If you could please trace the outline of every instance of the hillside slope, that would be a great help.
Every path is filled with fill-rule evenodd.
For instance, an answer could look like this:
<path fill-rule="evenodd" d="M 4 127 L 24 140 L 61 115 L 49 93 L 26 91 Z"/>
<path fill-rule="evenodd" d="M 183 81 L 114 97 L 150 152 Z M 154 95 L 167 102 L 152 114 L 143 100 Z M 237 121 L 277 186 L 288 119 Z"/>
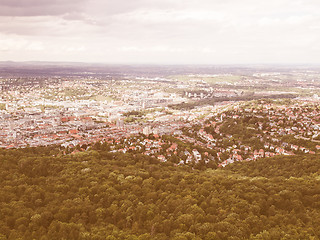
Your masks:
<path fill-rule="evenodd" d="M 300 156 L 263 159 L 256 162 L 240 163 L 216 170 L 208 169 L 202 171 L 166 163 L 160 163 L 155 159 L 142 155 L 120 154 L 112 154 L 105 150 L 93 150 L 65 156 L 59 148 L 47 148 L 0 150 L 0 239 L 118 239 L 301 239 L 320 239 L 320 161 L 318 156 Z"/>

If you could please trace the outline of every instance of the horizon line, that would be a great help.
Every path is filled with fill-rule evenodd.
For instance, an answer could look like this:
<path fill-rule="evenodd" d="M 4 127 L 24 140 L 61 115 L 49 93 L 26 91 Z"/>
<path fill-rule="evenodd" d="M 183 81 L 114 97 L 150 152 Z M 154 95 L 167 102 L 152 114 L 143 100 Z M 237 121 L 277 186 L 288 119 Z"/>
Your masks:
<path fill-rule="evenodd" d="M 28 60 L 24 61 L 8 60 L 1 60 L 0 63 L 15 63 L 19 64 L 36 63 L 59 64 L 84 64 L 107 65 L 114 65 L 121 66 L 125 65 L 136 66 L 319 66 L 320 68 L 320 63 L 159 63 L 149 62 L 144 63 L 122 62 L 113 62 L 115 63 L 109 62 L 96 62 L 74 61 L 66 61 L 56 60 L 52 61 L 44 60 Z"/>

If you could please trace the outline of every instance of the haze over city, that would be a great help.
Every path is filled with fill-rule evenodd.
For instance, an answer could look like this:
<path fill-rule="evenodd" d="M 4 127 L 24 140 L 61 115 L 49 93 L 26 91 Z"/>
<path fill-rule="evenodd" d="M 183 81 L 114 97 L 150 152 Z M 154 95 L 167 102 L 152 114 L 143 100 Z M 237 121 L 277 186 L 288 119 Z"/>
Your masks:
<path fill-rule="evenodd" d="M 241 1 L 231 0 L 203 0 L 199 1 L 191 0 L 137 0 L 133 1 L 117 0 L 54 0 L 50 1 L 36 0 L 23 1 L 19 0 L 0 0 L 0 61 L 62 61 L 146 64 L 259 64 L 263 63 L 288 64 L 315 64 L 319 63 L 320 48 L 318 43 L 320 39 L 320 2 L 313 0 L 279 0 L 261 1 L 245 0 Z"/>
<path fill-rule="evenodd" d="M 62 240 L 108 240 L 121 239 L 144 240 L 255 240 L 320 239 L 320 0 L 271 0 L 265 1 L 241 0 L 0 0 L 0 240 Z"/>

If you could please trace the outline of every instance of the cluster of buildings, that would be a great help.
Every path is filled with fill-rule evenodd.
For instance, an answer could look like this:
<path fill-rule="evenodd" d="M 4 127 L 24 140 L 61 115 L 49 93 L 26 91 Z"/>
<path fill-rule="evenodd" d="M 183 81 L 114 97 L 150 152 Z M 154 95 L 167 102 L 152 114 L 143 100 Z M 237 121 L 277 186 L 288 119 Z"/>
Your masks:
<path fill-rule="evenodd" d="M 227 165 L 236 161 L 248 161 L 255 160 L 259 158 L 272 157 L 278 155 L 292 155 L 302 153 L 316 154 L 320 149 L 320 109 L 316 102 L 294 101 L 288 103 L 284 102 L 270 101 L 267 103 L 263 101 L 251 103 L 235 104 L 220 114 L 216 113 L 215 116 L 204 122 L 201 126 L 200 130 L 194 132 L 194 128 L 190 128 L 188 134 L 195 135 L 205 143 L 207 147 L 216 150 L 218 158 L 222 167 Z"/>
<path fill-rule="evenodd" d="M 164 80 L 132 79 L 117 80 L 75 79 L 66 80 L 58 79 L 51 81 L 46 79 L 45 84 L 31 79 L 22 85 L 14 84 L 10 80 L 7 87 L 2 81 L 2 92 L 0 98 L 0 148 L 14 148 L 59 145 L 68 148 L 73 148 L 77 146 L 90 145 L 97 142 L 105 142 L 111 145 L 111 151 L 118 152 L 137 152 L 154 157 L 163 162 L 171 161 L 177 164 L 209 163 L 214 162 L 223 167 L 236 161 L 250 161 L 261 158 L 302 153 L 316 154 L 320 149 L 320 108 L 318 108 L 318 98 L 313 97 L 312 101 L 300 100 L 285 101 L 271 100 L 248 102 L 222 102 L 213 106 L 204 106 L 189 110 L 175 110 L 168 107 L 169 104 L 175 104 L 185 102 L 189 98 L 205 98 L 215 96 L 234 96 L 242 94 L 226 88 L 218 91 L 211 87 L 208 92 L 181 91 L 181 95 L 169 90 L 173 84 Z M 203 81 L 191 81 L 191 86 L 205 88 L 208 84 Z M 177 88 L 189 86 L 181 82 L 173 86 Z M 167 135 L 173 136 L 173 139 L 166 139 Z"/>
<path fill-rule="evenodd" d="M 112 80 L 78 79 L 55 79 L 51 81 L 45 78 L 42 83 L 38 78 L 23 79 L 23 84 L 16 84 L 20 79 L 10 79 L 6 82 L 2 80 L 1 85 L 4 90 L 0 96 L 0 147 L 4 148 L 23 147 L 31 146 L 31 147 L 61 144 L 70 146 L 86 142 L 93 142 L 104 137 L 123 137 L 140 133 L 149 134 L 153 131 L 163 134 L 173 132 L 180 127 L 179 116 L 166 116 L 163 107 L 170 103 L 179 103 L 184 99 L 173 93 L 164 92 L 161 88 L 154 88 L 145 82 L 131 82 L 127 80 L 116 81 Z M 160 108 L 147 116 L 149 120 L 156 120 L 151 122 L 125 123 L 124 113 L 132 111 L 143 111 L 149 107 Z"/>
<path fill-rule="evenodd" d="M 230 103 L 211 110 L 211 112 L 205 116 L 189 122 L 189 126 L 182 121 L 180 126 L 183 131 L 175 130 L 174 138 L 181 143 L 190 143 L 189 147 L 173 142 L 162 142 L 157 139 L 156 145 L 154 140 L 148 139 L 143 140 L 146 142 L 145 148 L 137 147 L 134 142 L 118 151 L 140 150 L 143 149 L 144 154 L 153 156 L 161 161 L 165 161 L 169 160 L 179 164 L 199 163 L 202 159 L 205 163 L 212 161 L 218 162 L 221 168 L 231 163 L 238 161 L 249 161 L 281 155 L 310 154 L 315 154 L 319 152 L 320 148 L 320 142 L 319 137 L 320 131 L 320 109 L 316 103 L 312 102 L 296 101 L 289 102 L 263 101 L 247 103 Z M 247 129 L 240 134 L 232 131 L 233 126 L 225 125 L 230 123 L 234 125 L 241 124 L 241 128 Z M 146 127 L 143 132 L 151 133 L 151 127 Z M 166 147 L 162 147 L 164 143 Z"/>
<path fill-rule="evenodd" d="M 177 165 L 187 164 L 191 165 L 200 163 L 201 161 L 205 164 L 215 160 L 215 157 L 204 148 L 196 143 L 191 145 L 187 147 L 181 142 L 177 141 L 180 137 L 181 133 L 172 133 L 174 134 L 166 135 L 150 134 L 148 137 L 142 134 L 116 138 L 114 137 L 107 137 L 96 139 L 95 143 L 98 142 L 103 145 L 106 144 L 110 147 L 110 152 L 115 153 L 138 153 L 146 155 L 153 157 L 161 162 L 172 162 Z M 91 145 L 84 145 L 86 144 L 80 146 L 80 148 L 69 148 L 72 150 L 71 154 L 75 154 L 80 151 L 91 149 Z M 71 147 L 64 144 L 61 146 Z"/>

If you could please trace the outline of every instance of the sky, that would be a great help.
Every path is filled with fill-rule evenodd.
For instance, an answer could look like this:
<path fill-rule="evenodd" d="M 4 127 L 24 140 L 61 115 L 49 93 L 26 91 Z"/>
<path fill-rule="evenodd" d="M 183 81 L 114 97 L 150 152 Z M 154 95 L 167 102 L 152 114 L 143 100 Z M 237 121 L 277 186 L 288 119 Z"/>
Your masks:
<path fill-rule="evenodd" d="M 137 64 L 320 64 L 320 0 L 155 0 L 0 0 L 0 61 L 44 61 L 83 62 Z"/>

